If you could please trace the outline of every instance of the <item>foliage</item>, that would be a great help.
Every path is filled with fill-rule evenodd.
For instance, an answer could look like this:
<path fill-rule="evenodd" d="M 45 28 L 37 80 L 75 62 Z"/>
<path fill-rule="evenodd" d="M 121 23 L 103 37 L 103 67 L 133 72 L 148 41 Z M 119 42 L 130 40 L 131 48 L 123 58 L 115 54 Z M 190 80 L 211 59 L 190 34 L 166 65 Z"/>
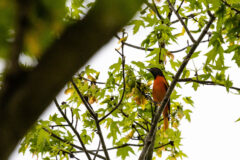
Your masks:
<path fill-rule="evenodd" d="M 76 132 L 88 149 L 93 148 L 100 138 L 100 132 L 104 133 L 104 138 L 111 140 L 113 148 L 117 150 L 116 155 L 122 159 L 127 159 L 133 154 L 137 154 L 136 146 L 141 150 L 144 144 L 144 139 L 150 130 L 155 108 L 151 95 L 152 75 L 144 69 L 155 66 L 162 69 L 168 82 L 172 81 L 185 56 L 194 44 L 189 44 L 183 49 L 170 51 L 171 45 L 180 43 L 182 36 L 188 37 L 187 28 L 195 38 L 201 33 L 209 20 L 209 12 L 213 13 L 216 18 L 202 43 L 208 43 L 209 49 L 194 52 L 191 59 L 197 60 L 205 55 L 201 69 L 196 68 L 185 68 L 178 83 L 176 88 L 171 95 L 171 112 L 170 119 L 171 127 L 165 131 L 161 128 L 162 120 L 158 124 L 159 129 L 156 134 L 155 143 L 155 158 L 162 157 L 163 152 L 167 153 L 167 159 L 181 159 L 187 156 L 181 149 L 181 131 L 179 127 L 183 119 L 191 121 L 191 108 L 194 104 L 191 96 L 178 94 L 178 89 L 183 87 L 180 82 L 192 83 L 192 87 L 196 92 L 201 84 L 225 86 L 227 91 L 234 88 L 227 71 L 230 67 L 225 65 L 225 58 L 230 55 L 233 63 L 240 67 L 240 27 L 240 5 L 238 1 L 210 0 L 197 0 L 175 1 L 171 1 L 187 27 L 179 29 L 180 20 L 176 18 L 167 1 L 149 1 L 144 4 L 136 17 L 129 24 L 132 33 L 127 33 L 122 29 L 123 37 L 118 37 L 121 46 L 117 51 L 121 57 L 107 69 L 108 77 L 105 82 L 98 83 L 100 72 L 89 66 L 73 77 L 73 81 L 67 84 L 65 94 L 69 95 L 68 99 L 61 103 L 60 108 L 68 119 L 59 113 L 54 113 L 50 115 L 48 120 L 41 120 L 31 129 L 22 142 L 19 152 L 25 153 L 28 149 L 34 155 L 41 156 L 46 160 L 56 158 L 65 159 L 76 158 L 83 155 L 84 150 Z M 57 38 L 67 25 L 83 17 L 89 8 L 93 6 L 94 2 L 79 0 L 72 0 L 67 3 L 63 0 L 56 4 L 46 0 L 41 0 L 33 9 L 35 14 L 29 15 L 29 21 L 27 25 L 28 31 L 25 37 L 22 54 L 29 57 L 33 60 L 42 57 L 41 53 Z M 1 15 L 0 30 L 3 34 L 0 40 L 0 57 L 4 60 L 8 60 L 8 52 L 14 36 L 14 22 L 7 20 L 14 15 L 10 10 L 13 5 L 11 1 L 2 0 L 0 4 L 0 9 L 4 15 Z M 123 49 L 128 46 L 128 35 L 135 36 L 148 28 L 152 29 L 139 46 L 132 46 L 146 51 L 146 61 L 141 62 L 136 59 L 130 63 L 125 62 Z M 97 152 L 105 150 L 103 146 L 101 150 L 89 152 L 92 156 L 105 157 Z M 182 55 L 176 59 L 174 53 Z M 97 116 L 90 112 L 91 108 Z M 100 131 L 98 125 L 103 129 Z M 236 89 L 240 94 L 240 89 Z M 86 105 L 91 107 L 86 109 Z"/>

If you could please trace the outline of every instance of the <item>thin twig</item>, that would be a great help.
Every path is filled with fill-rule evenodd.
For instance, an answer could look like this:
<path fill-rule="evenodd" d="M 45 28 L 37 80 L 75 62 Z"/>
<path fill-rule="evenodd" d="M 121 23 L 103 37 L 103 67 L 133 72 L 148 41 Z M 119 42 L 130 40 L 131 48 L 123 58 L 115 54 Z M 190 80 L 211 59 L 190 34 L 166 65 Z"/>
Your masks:
<path fill-rule="evenodd" d="M 108 152 L 109 150 L 113 150 L 126 147 L 127 146 L 137 147 L 141 147 L 144 145 L 142 144 L 133 144 L 127 143 L 119 146 L 108 148 L 107 147 Z M 80 153 L 84 151 L 82 151 L 76 151 L 73 153 Z M 98 151 L 96 150 L 90 150 L 88 151 L 94 152 Z M 99 149 L 99 151 L 104 151 L 101 149 Z"/>
<path fill-rule="evenodd" d="M 60 107 L 56 99 L 54 99 L 54 102 L 57 108 L 61 114 L 68 124 L 74 133 L 77 137 L 83 149 L 83 150 L 85 153 L 88 159 L 91 160 L 91 158 L 88 152 L 87 151 L 87 150 L 84 143 L 83 142 L 78 132 L 73 126 L 69 120 Z"/>
<path fill-rule="evenodd" d="M 90 113 L 93 118 L 95 121 L 96 126 L 97 128 L 97 132 L 99 136 L 104 152 L 107 160 L 111 160 L 110 159 L 109 155 L 106 149 L 106 146 L 103 136 L 100 125 L 98 124 L 101 122 L 99 122 L 97 113 L 94 112 L 91 105 L 89 104 L 81 93 L 79 89 L 77 87 L 73 80 L 71 80 L 72 83 L 79 96 L 83 102 L 85 106 Z"/>
<path fill-rule="evenodd" d="M 170 1 L 171 0 L 167 0 L 168 3 L 170 7 L 176 15 L 181 23 L 185 29 L 189 37 L 194 44 L 196 42 L 189 30 L 185 23 L 184 23 L 182 18 L 181 18 L 179 14 L 174 8 Z"/>
<path fill-rule="evenodd" d="M 222 2 L 232 10 L 233 10 L 238 14 L 240 14 L 240 11 L 238 9 L 234 8 L 229 4 L 225 1 L 223 0 L 221 0 Z"/>
<path fill-rule="evenodd" d="M 93 81 L 80 75 L 79 76 L 80 81 L 82 79 L 90 82 L 94 84 L 100 84 L 105 85 L 107 83 L 105 82 Z M 120 86 L 119 84 L 115 83 L 115 85 Z"/>
<path fill-rule="evenodd" d="M 132 125 L 133 129 L 134 128 L 138 135 L 139 139 L 138 140 L 140 139 L 141 140 L 144 142 L 144 141 L 138 130 L 135 125 Z"/>
<path fill-rule="evenodd" d="M 154 149 L 162 148 L 163 147 L 169 145 L 173 145 L 173 141 L 171 141 L 167 143 L 160 146 L 155 147 Z"/>
<path fill-rule="evenodd" d="M 179 6 L 176 12 L 179 12 L 180 8 L 181 8 L 184 1 L 185 0 L 182 0 L 182 1 Z"/>
<path fill-rule="evenodd" d="M 182 17 L 183 20 L 187 20 L 186 19 L 197 17 L 195 16 L 199 15 L 199 13 L 192 13 L 184 17 Z M 176 23 L 180 21 L 179 19 L 175 20 L 170 23 L 172 24 Z"/>
<path fill-rule="evenodd" d="M 132 122 L 134 123 L 147 132 L 149 131 L 149 130 L 139 123 L 135 121 Z M 123 115 L 124 116 L 128 118 L 129 116 L 125 113 L 124 112 L 122 109 L 120 111 Z"/>
<path fill-rule="evenodd" d="M 155 49 L 153 48 L 149 48 L 145 49 L 147 48 L 137 46 L 126 42 L 121 42 L 124 43 L 126 46 L 131 47 L 137 49 L 138 49 L 146 51 L 152 51 Z M 194 45 L 192 44 L 190 45 L 180 49 L 171 51 L 171 50 L 168 52 L 173 53 L 177 53 L 182 51 L 186 49 L 188 48 L 186 47 L 191 47 Z M 209 40 L 203 40 L 205 41 L 201 41 L 201 43 L 209 42 Z M 101 82 L 99 83 L 103 83 L 105 82 Z M 114 36 L 117 37 L 118 39 L 118 36 Z"/>
<path fill-rule="evenodd" d="M 102 146 L 104 152 L 107 160 L 110 160 L 109 154 L 108 154 L 106 145 L 103 137 L 103 132 L 102 134 L 101 128 L 99 124 L 100 123 L 97 118 L 95 121 L 97 128 L 97 132 L 99 136 Z"/>
<path fill-rule="evenodd" d="M 216 82 L 210 81 L 206 81 L 196 80 L 192 78 L 186 78 L 184 79 L 179 79 L 178 82 L 193 82 L 205 85 L 216 85 L 224 87 L 227 87 L 223 84 L 221 84 Z M 240 88 L 236 87 L 229 87 L 230 89 L 234 89 L 235 90 L 240 91 Z"/>
<path fill-rule="evenodd" d="M 143 90 L 142 91 L 140 86 L 141 84 L 142 83 L 137 83 L 137 87 L 138 89 L 144 97 L 152 103 L 156 105 L 156 103 L 149 94 L 146 94 Z"/>
<path fill-rule="evenodd" d="M 157 16 L 163 23 L 164 19 L 158 12 L 156 5 L 154 6 L 147 1 L 143 2 L 150 8 L 151 8 L 152 11 L 156 13 Z M 153 0 L 153 2 L 154 2 L 154 1 Z"/>
<path fill-rule="evenodd" d="M 144 120 L 148 125 L 151 125 L 151 123 L 146 119 L 139 114 L 137 115 Z"/>
<path fill-rule="evenodd" d="M 164 23 L 164 19 L 160 14 L 154 0 L 152 0 L 153 5 L 154 9 L 153 11 L 157 14 L 158 18 L 160 19 L 162 23 Z"/>
<path fill-rule="evenodd" d="M 49 127 L 53 128 L 56 127 L 69 127 L 69 125 L 68 124 L 65 124 L 61 125 L 50 125 Z"/>
<path fill-rule="evenodd" d="M 68 144 L 73 147 L 83 151 L 83 148 L 67 141 L 68 140 L 65 140 L 53 133 L 47 129 L 45 128 L 42 129 L 47 132 L 48 134 L 49 132 L 49 135 L 55 138 L 64 143 Z M 102 156 L 95 153 L 91 151 L 87 150 L 88 153 L 94 155 L 98 156 L 97 157 L 105 160 L 105 157 Z"/>
<path fill-rule="evenodd" d="M 96 153 L 97 154 L 98 154 L 100 147 L 101 141 L 99 141 L 98 147 Z M 94 160 L 96 159 L 96 154 L 93 159 Z"/>
<path fill-rule="evenodd" d="M 71 112 L 72 119 L 71 123 L 73 124 L 74 122 L 74 116 L 72 108 L 70 108 Z"/>
<path fill-rule="evenodd" d="M 91 115 L 92 116 L 94 117 L 92 118 L 96 118 L 96 114 L 93 110 L 89 103 L 88 104 L 88 100 L 87 102 L 86 100 L 79 90 L 77 86 L 73 80 L 74 79 L 71 79 L 71 83 L 72 83 L 77 93 L 81 99 L 87 109 Z"/>
<path fill-rule="evenodd" d="M 75 156 L 72 152 L 69 152 L 65 150 L 60 149 L 58 152 L 58 155 L 60 151 L 61 152 L 64 154 L 68 154 L 71 158 L 75 158 L 77 160 L 81 160 Z"/>
<path fill-rule="evenodd" d="M 77 128 L 78 120 L 78 118 L 76 118 L 75 129 Z"/>
<path fill-rule="evenodd" d="M 214 20 L 215 20 L 215 16 L 211 16 L 209 21 L 208 23 L 202 32 L 198 39 L 191 48 L 189 52 L 185 58 L 184 59 L 175 76 L 165 95 L 163 100 L 162 100 L 161 104 L 157 109 L 150 132 L 146 135 L 144 146 L 140 155 L 139 160 L 144 160 L 152 143 L 154 143 L 153 138 L 154 140 L 154 136 L 157 130 L 157 125 L 163 111 L 169 100 L 169 98 L 179 78 L 190 59 L 192 55 L 195 51 L 201 41 L 206 34 Z"/>
<path fill-rule="evenodd" d="M 99 122 L 103 121 L 105 119 L 113 112 L 120 106 L 124 98 L 126 86 L 125 77 L 125 58 L 123 49 L 124 45 L 124 43 L 122 43 L 122 55 L 121 53 L 122 57 L 122 71 L 123 85 L 123 89 L 120 101 L 118 103 L 112 110 L 100 119 L 99 118 Z"/>

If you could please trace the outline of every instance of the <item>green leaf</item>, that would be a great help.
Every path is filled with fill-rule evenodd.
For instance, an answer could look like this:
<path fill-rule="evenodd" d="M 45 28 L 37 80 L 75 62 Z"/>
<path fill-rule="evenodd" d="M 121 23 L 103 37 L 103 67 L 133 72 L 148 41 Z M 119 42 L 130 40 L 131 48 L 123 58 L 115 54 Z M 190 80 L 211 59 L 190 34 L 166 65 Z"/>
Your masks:
<path fill-rule="evenodd" d="M 39 150 L 40 152 L 43 151 L 43 150 L 49 142 L 50 138 L 50 136 L 47 132 L 42 129 L 41 129 L 38 134 L 37 143 L 38 148 L 39 146 Z"/>
<path fill-rule="evenodd" d="M 197 51 L 199 52 L 194 52 L 192 56 L 191 55 L 191 59 L 197 58 L 201 52 L 202 51 Z"/>
<path fill-rule="evenodd" d="M 131 63 L 135 65 L 141 69 L 145 69 L 146 68 L 144 63 L 139 61 L 132 61 Z"/>
<path fill-rule="evenodd" d="M 199 84 L 195 82 L 194 81 L 192 87 L 193 87 L 196 92 L 199 86 Z"/>
<path fill-rule="evenodd" d="M 217 53 L 216 48 L 213 48 L 212 50 L 205 54 L 207 57 L 206 64 L 209 64 L 210 62 L 214 62 L 217 55 Z"/>
<path fill-rule="evenodd" d="M 229 75 L 226 81 L 225 80 L 225 85 L 227 92 L 229 92 L 229 88 L 232 87 L 233 84 L 232 81 L 229 80 Z"/>
<path fill-rule="evenodd" d="M 112 71 L 113 74 L 119 71 L 121 66 L 122 62 L 121 58 L 119 58 L 117 63 L 115 63 L 108 68 L 114 71 Z"/>
<path fill-rule="evenodd" d="M 182 95 L 178 95 L 177 91 L 175 90 L 174 90 L 171 95 L 171 100 L 177 99 Z"/>
<path fill-rule="evenodd" d="M 113 140 L 113 143 L 114 145 L 118 137 L 117 134 L 120 134 L 119 127 L 117 123 L 118 122 L 112 121 L 110 125 L 110 132 L 107 136 L 107 138 L 111 138 L 112 136 Z"/>
<path fill-rule="evenodd" d="M 84 144 L 89 144 L 89 140 L 91 143 L 92 140 L 90 136 L 88 134 L 86 129 L 83 129 L 81 134 L 80 135 L 82 140 Z"/>
<path fill-rule="evenodd" d="M 124 160 L 127 159 L 125 158 L 129 156 L 129 152 L 133 153 L 134 155 L 134 153 L 133 149 L 129 146 L 125 146 L 127 147 L 119 148 L 117 151 L 117 156 L 120 157 Z"/>
<path fill-rule="evenodd" d="M 239 118 L 234 122 L 239 122 L 240 120 L 240 118 Z"/>
<path fill-rule="evenodd" d="M 187 109 L 183 111 L 184 114 L 186 119 L 190 122 L 191 122 L 191 118 L 190 113 L 192 113 L 192 111 L 188 109 Z"/>
<path fill-rule="evenodd" d="M 233 58 L 231 59 L 236 61 L 235 62 L 239 68 L 240 66 L 240 46 L 236 52 L 235 51 Z"/>
<path fill-rule="evenodd" d="M 134 25 L 133 30 L 133 34 L 136 34 L 139 30 L 140 27 L 142 27 L 140 26 L 145 27 L 144 22 L 141 20 L 133 20 L 130 24 Z"/>
<path fill-rule="evenodd" d="M 146 56 L 149 57 L 154 55 L 154 56 L 158 54 L 159 54 L 160 50 L 160 48 L 155 48 Z"/>
<path fill-rule="evenodd" d="M 192 99 L 190 98 L 192 97 L 183 97 L 184 102 L 191 105 L 192 107 L 194 104 L 194 103 Z"/>
<path fill-rule="evenodd" d="M 151 14 L 147 14 L 147 16 L 143 17 L 141 17 L 147 24 L 148 22 L 147 27 L 150 27 L 154 25 L 159 22 L 159 21 L 156 16 L 152 16 Z"/>
<path fill-rule="evenodd" d="M 85 68 L 85 73 L 88 75 L 92 74 L 97 72 L 97 71 L 91 68 L 90 69 L 90 65 L 87 65 Z"/>
<path fill-rule="evenodd" d="M 177 68 L 180 67 L 181 63 L 180 61 L 173 61 L 171 58 L 170 61 L 171 67 L 175 70 L 173 71 L 177 71 Z"/>
<path fill-rule="evenodd" d="M 186 69 L 185 68 L 182 74 L 182 77 L 180 78 L 188 78 L 190 75 L 190 71 Z"/>
<path fill-rule="evenodd" d="M 231 45 L 227 47 L 229 48 L 224 51 L 225 53 L 229 53 L 233 52 L 237 50 L 240 50 L 240 46 L 238 45 Z"/>

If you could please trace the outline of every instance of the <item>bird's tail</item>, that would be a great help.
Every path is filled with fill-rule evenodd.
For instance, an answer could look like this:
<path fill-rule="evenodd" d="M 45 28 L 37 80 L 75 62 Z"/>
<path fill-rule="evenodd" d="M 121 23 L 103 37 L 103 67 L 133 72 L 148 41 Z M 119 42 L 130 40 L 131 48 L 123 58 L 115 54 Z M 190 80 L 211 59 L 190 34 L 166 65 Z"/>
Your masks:
<path fill-rule="evenodd" d="M 164 109 L 163 113 L 163 117 L 164 125 L 163 123 L 164 131 L 168 129 L 169 123 L 169 116 L 168 118 L 169 112 L 168 114 L 169 109 L 167 108 L 170 106 L 166 106 Z"/>

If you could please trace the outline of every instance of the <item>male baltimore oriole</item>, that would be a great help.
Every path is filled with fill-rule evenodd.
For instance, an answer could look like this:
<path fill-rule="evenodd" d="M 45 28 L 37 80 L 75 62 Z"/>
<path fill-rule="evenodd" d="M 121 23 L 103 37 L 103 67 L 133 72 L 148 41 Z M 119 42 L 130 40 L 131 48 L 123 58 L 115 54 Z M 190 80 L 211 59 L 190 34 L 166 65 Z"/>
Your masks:
<path fill-rule="evenodd" d="M 163 99 L 166 93 L 169 86 L 162 72 L 159 68 L 149 68 L 151 69 L 146 69 L 151 72 L 154 77 L 153 90 L 153 92 L 152 93 L 154 102 L 160 103 Z M 163 111 L 164 129 L 164 130 L 168 129 L 168 125 L 170 108 L 170 98 L 167 105 L 164 109 Z"/>

